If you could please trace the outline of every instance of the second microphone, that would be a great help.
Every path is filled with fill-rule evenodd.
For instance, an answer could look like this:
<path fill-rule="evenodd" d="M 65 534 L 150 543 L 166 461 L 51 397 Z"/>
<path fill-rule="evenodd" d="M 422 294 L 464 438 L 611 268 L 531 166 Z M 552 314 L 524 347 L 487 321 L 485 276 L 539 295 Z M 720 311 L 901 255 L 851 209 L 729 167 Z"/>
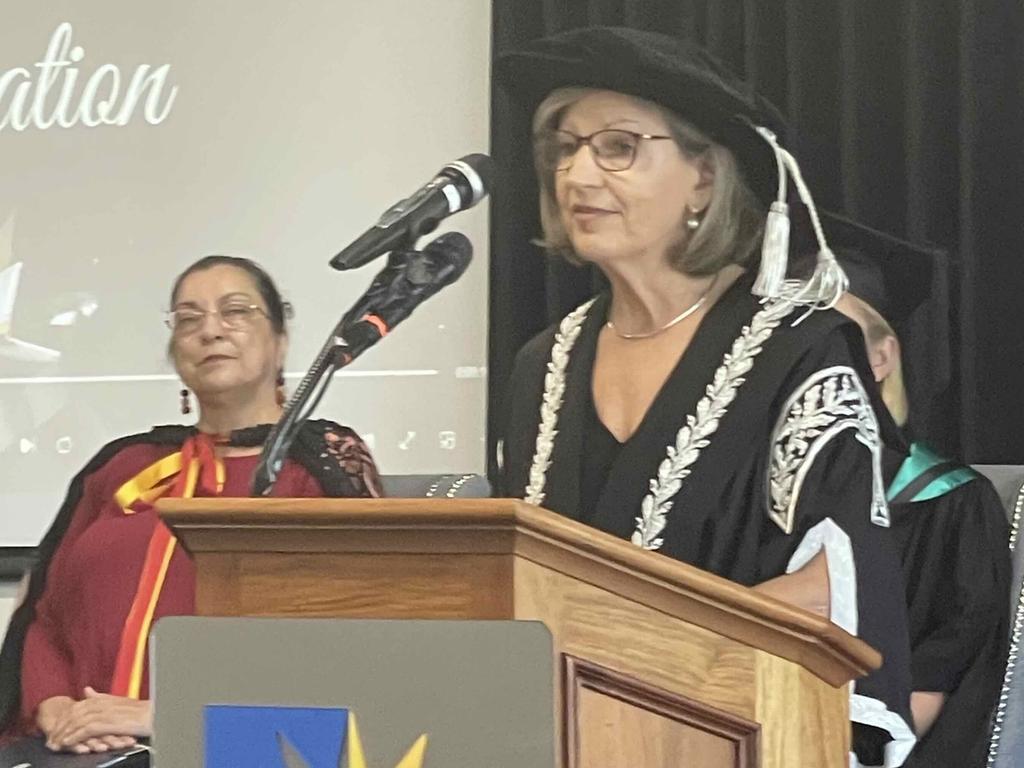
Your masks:
<path fill-rule="evenodd" d="M 418 238 L 433 231 L 441 220 L 450 215 L 474 206 L 488 194 L 491 182 L 493 163 L 486 154 L 471 154 L 445 165 L 431 181 L 411 196 L 394 205 L 383 214 L 377 223 L 331 259 L 330 264 L 334 269 L 345 270 L 357 268 L 390 251 L 412 247 Z"/>

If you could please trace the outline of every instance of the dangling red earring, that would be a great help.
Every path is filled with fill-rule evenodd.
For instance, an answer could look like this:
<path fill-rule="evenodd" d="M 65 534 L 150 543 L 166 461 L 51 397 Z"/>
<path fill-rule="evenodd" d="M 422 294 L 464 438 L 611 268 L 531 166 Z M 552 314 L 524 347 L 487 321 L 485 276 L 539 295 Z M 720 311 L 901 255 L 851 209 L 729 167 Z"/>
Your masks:
<path fill-rule="evenodd" d="M 285 381 L 283 371 L 278 373 L 276 382 L 277 386 L 276 395 L 276 402 L 278 406 L 283 407 L 287 400 L 287 393 L 285 387 Z"/>
<path fill-rule="evenodd" d="M 181 412 L 184 416 L 190 414 L 192 410 L 189 390 L 186 388 L 180 389 L 180 398 L 181 396 L 180 405 Z"/>

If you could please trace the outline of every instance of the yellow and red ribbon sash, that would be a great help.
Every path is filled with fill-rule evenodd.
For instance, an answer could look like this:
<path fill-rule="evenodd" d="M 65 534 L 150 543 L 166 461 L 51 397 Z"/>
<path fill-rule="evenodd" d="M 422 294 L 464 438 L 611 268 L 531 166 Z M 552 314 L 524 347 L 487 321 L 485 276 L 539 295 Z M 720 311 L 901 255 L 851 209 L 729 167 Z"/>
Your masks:
<path fill-rule="evenodd" d="M 133 514 L 163 496 L 189 498 L 198 495 L 219 495 L 223 489 L 225 478 L 224 463 L 215 455 L 213 437 L 199 433 L 185 441 L 180 451 L 154 462 L 121 486 L 115 494 L 115 499 L 126 514 Z M 123 627 L 110 692 L 114 695 L 138 699 L 141 691 L 147 641 L 155 610 L 177 542 L 170 530 L 158 519 L 150 539 L 135 595 Z"/>

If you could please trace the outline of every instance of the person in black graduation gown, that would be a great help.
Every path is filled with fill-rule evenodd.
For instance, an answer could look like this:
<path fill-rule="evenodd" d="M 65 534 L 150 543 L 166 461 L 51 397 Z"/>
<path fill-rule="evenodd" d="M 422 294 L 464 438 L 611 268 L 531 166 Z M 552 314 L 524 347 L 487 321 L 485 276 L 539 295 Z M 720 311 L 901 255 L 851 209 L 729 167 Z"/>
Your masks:
<path fill-rule="evenodd" d="M 635 30 L 594 27 L 554 36 L 498 58 L 496 76 L 534 116 L 534 144 L 546 249 L 598 267 L 610 287 L 522 348 L 508 386 L 509 413 L 503 446 L 503 494 L 525 499 L 623 538 L 825 615 L 883 652 L 883 667 L 857 683 L 851 702 L 856 764 L 900 766 L 914 743 L 909 711 L 909 643 L 898 562 L 894 552 L 881 469 L 881 436 L 872 401 L 871 374 L 856 325 L 830 309 L 846 286 L 795 162 L 774 138 L 783 128 L 776 112 L 701 50 L 681 41 Z M 787 206 L 803 207 L 819 252 L 807 281 L 788 280 Z"/>
<path fill-rule="evenodd" d="M 990 731 L 989 722 L 1000 692 L 1009 636 L 1010 555 L 1008 522 L 1001 499 L 989 480 L 968 466 L 944 458 L 921 441 L 885 447 L 883 455 L 888 499 L 906 582 L 911 647 L 912 713 L 919 741 L 905 765 L 910 766 L 980 768 L 986 764 Z M 904 246 L 896 252 L 844 255 L 843 264 L 850 277 L 850 291 L 836 307 L 861 325 L 874 375 L 892 417 L 903 428 L 910 416 L 897 333 L 878 309 L 902 322 L 925 298 L 928 253 Z M 918 264 L 916 280 L 887 279 L 885 269 L 894 270 L 893 261 Z"/>

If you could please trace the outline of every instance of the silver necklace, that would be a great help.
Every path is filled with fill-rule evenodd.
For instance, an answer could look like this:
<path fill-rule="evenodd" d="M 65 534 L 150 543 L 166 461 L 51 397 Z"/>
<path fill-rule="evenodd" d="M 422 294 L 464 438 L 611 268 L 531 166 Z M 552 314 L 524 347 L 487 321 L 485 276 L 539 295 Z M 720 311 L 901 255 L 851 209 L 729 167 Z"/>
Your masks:
<path fill-rule="evenodd" d="M 650 338 L 660 334 L 678 324 L 699 310 L 705 303 L 710 293 L 717 281 L 718 274 L 716 273 L 712 281 L 694 303 L 668 322 L 655 330 L 643 333 L 624 333 L 618 330 L 611 319 L 606 321 L 606 326 L 621 339 L 628 340 L 638 340 Z"/>

